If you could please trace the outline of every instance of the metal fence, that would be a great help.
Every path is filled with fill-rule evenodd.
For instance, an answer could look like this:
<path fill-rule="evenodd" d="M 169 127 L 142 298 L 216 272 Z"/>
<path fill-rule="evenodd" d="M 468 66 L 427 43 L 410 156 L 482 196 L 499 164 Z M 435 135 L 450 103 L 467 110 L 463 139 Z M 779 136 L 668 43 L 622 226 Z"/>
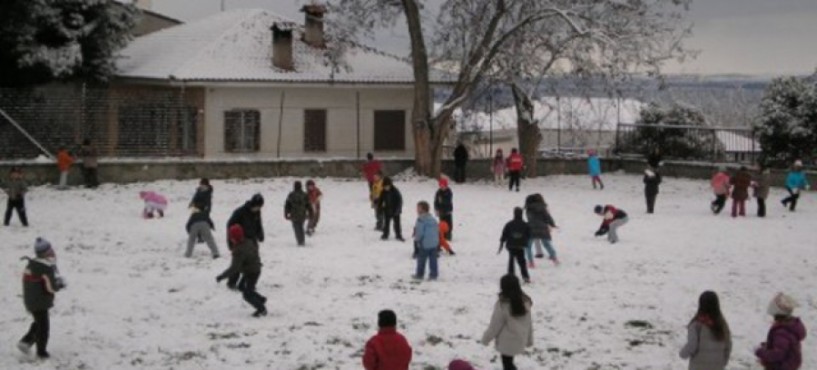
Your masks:
<path fill-rule="evenodd" d="M 656 149 L 660 150 L 662 157 L 670 159 L 697 161 L 746 163 L 754 163 L 761 154 L 761 148 L 752 129 L 707 127 L 672 125 L 660 124 L 656 125 L 644 124 L 619 124 L 617 128 L 614 152 L 619 155 L 644 156 Z"/>
<path fill-rule="evenodd" d="M 22 89 L 0 88 L 0 121 L 0 159 L 33 158 L 46 152 L 54 153 L 61 147 L 74 150 L 85 139 L 91 140 L 102 156 L 146 157 L 198 155 L 199 151 L 201 110 L 189 98 L 183 89 L 119 89 L 108 87 L 90 88 L 84 85 L 50 85 L 42 87 Z"/>

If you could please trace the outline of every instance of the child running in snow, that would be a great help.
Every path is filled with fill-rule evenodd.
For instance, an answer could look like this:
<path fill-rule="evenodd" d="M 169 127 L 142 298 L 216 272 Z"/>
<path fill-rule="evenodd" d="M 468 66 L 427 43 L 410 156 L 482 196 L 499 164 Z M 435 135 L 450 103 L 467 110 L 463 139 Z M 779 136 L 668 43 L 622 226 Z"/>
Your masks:
<path fill-rule="evenodd" d="M 546 203 L 542 195 L 537 193 L 530 195 L 526 198 L 525 210 L 527 219 L 531 232 L 531 236 L 528 244 L 526 248 L 526 254 L 529 268 L 535 268 L 535 263 L 533 257 L 533 247 L 536 246 L 536 258 L 544 258 L 543 247 L 547 252 L 550 260 L 556 265 L 560 264 L 552 244 L 551 228 L 556 228 L 555 222 L 548 211 Z"/>
<path fill-rule="evenodd" d="M 730 177 L 725 172 L 725 167 L 721 166 L 711 179 L 711 187 L 716 197 L 716 199 L 712 202 L 710 207 L 713 213 L 717 215 L 721 212 L 725 205 L 730 191 Z"/>
<path fill-rule="evenodd" d="M 198 240 L 204 241 L 209 247 L 213 259 L 217 259 L 219 255 L 218 249 L 211 231 L 214 230 L 214 224 L 208 213 L 204 211 L 205 205 L 201 202 L 194 205 L 191 209 L 192 212 L 186 227 L 188 234 L 187 251 L 186 249 L 185 257 L 191 258 L 194 246 Z"/>
<path fill-rule="evenodd" d="M 216 282 L 241 274 L 241 279 L 238 285 L 238 290 L 242 292 L 243 299 L 256 309 L 254 317 L 267 316 L 267 311 L 265 305 L 267 298 L 257 292 L 256 287 L 261 271 L 262 266 L 259 255 L 257 243 L 246 238 L 242 227 L 238 224 L 233 224 L 228 231 L 228 236 L 230 240 L 230 244 L 234 246 L 232 250 L 232 259 L 231 264 L 228 269 L 216 277 Z"/>
<path fill-rule="evenodd" d="M 10 170 L 8 183 L 5 185 L 4 190 L 7 195 L 7 206 L 4 219 L 4 225 L 9 227 L 13 211 L 16 210 L 18 216 L 23 226 L 28 228 L 28 222 L 25 204 L 25 195 L 28 189 L 28 185 L 23 178 L 22 169 L 15 167 Z"/>
<path fill-rule="evenodd" d="M 783 293 L 779 293 L 772 299 L 766 312 L 773 317 L 774 321 L 768 333 L 767 338 L 756 350 L 755 354 L 760 363 L 767 369 L 798 370 L 802 364 L 802 351 L 801 342 L 806 338 L 806 329 L 799 318 L 792 316 L 793 310 L 799 306 L 793 298 Z"/>
<path fill-rule="evenodd" d="M 801 190 L 808 190 L 810 186 L 803 171 L 803 165 L 802 161 L 798 160 L 794 162 L 792 170 L 788 173 L 786 181 L 786 188 L 790 195 L 790 196 L 782 200 L 781 202 L 784 206 L 788 206 L 791 212 L 795 211 Z"/>
<path fill-rule="evenodd" d="M 608 240 L 611 244 L 616 244 L 619 240 L 617 233 L 618 229 L 628 222 L 628 215 L 622 210 L 618 209 L 612 205 L 601 206 L 600 204 L 594 207 L 594 212 L 598 215 L 603 217 L 603 221 L 599 229 L 594 235 L 598 237 L 607 234 Z"/>
<path fill-rule="evenodd" d="M 602 191 L 604 189 L 604 185 L 601 179 L 601 163 L 596 151 L 594 150 L 588 150 L 588 167 L 589 175 L 592 181 L 592 185 L 594 189 L 597 189 L 597 183 Z"/>
<path fill-rule="evenodd" d="M 56 256 L 50 243 L 44 239 L 36 238 L 34 249 L 37 258 L 33 259 L 26 257 L 28 264 L 23 275 L 23 297 L 26 309 L 33 317 L 34 321 L 31 325 L 29 330 L 17 345 L 18 349 L 25 354 L 29 353 L 32 346 L 36 344 L 37 356 L 42 359 L 46 359 L 50 357 L 47 351 L 50 328 L 49 311 L 53 306 L 55 293 L 65 287 L 65 282 L 59 274 L 56 264 Z"/>
<path fill-rule="evenodd" d="M 503 247 L 507 249 L 509 254 L 508 271 L 508 275 L 514 275 L 514 265 L 515 261 L 519 265 L 521 274 L 526 284 L 530 282 L 530 277 L 525 262 L 525 249 L 528 245 L 531 238 L 531 230 L 529 225 L 523 220 L 523 208 L 516 207 L 514 210 L 513 219 L 504 226 L 500 241 L 500 246 L 497 254 L 501 253 Z"/>
<path fill-rule="evenodd" d="M 154 218 L 154 214 L 158 214 L 158 217 L 161 218 L 164 216 L 164 212 L 167 208 L 168 202 L 166 198 L 160 194 L 152 191 L 141 191 L 139 194 L 140 197 L 144 202 L 143 218 L 148 219 Z"/>
<path fill-rule="evenodd" d="M 504 179 L 506 171 L 505 160 L 502 149 L 497 149 L 493 161 L 491 168 L 492 173 L 494 177 L 494 181 L 495 185 L 501 185 Z"/>
<path fill-rule="evenodd" d="M 297 245 L 302 247 L 305 246 L 305 234 L 304 225 L 306 221 L 311 215 L 308 196 L 303 190 L 301 181 L 296 181 L 293 186 L 293 190 L 288 196 L 285 203 L 284 214 L 285 219 L 291 221 L 296 239 Z"/>
<path fill-rule="evenodd" d="M 307 226 L 306 235 L 311 236 L 315 233 L 315 230 L 319 222 L 320 218 L 322 194 L 321 190 L 315 184 L 314 180 L 309 180 L 306 182 L 307 190 L 307 194 L 311 211 L 309 215 Z"/>

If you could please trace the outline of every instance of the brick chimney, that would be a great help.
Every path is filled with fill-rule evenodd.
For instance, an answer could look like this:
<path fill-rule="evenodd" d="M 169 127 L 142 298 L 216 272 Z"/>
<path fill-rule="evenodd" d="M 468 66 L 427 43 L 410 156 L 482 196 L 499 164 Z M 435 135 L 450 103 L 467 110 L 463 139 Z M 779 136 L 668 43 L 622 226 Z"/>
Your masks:
<path fill-rule="evenodd" d="M 324 34 L 324 14 L 328 11 L 324 5 L 314 4 L 302 6 L 301 11 L 305 13 L 305 24 L 303 36 L 303 41 L 309 45 L 316 48 L 323 48 L 326 46 Z"/>
<path fill-rule="evenodd" d="M 276 22 L 271 28 L 273 36 L 273 55 L 272 62 L 274 67 L 290 71 L 294 70 L 293 53 L 293 29 L 295 28 L 295 24 L 288 22 Z"/>

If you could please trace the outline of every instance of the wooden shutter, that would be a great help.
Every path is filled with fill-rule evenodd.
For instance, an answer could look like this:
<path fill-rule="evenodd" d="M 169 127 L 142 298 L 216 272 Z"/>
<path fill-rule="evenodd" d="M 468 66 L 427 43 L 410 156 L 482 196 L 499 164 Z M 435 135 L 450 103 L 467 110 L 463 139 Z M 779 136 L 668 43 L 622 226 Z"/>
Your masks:
<path fill-rule="evenodd" d="M 304 151 L 309 152 L 326 152 L 326 132 L 327 110 L 304 110 Z"/>
<path fill-rule="evenodd" d="M 374 149 L 377 151 L 404 151 L 406 146 L 405 123 L 405 111 L 397 110 L 374 111 Z"/>

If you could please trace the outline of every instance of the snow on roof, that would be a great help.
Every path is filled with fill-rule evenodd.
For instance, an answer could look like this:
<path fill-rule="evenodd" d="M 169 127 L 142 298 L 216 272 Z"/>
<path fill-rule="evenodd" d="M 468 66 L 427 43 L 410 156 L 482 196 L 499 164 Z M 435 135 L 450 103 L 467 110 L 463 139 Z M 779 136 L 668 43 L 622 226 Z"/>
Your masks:
<path fill-rule="evenodd" d="M 266 10 L 254 9 L 235 9 L 196 21 L 170 28 L 138 38 L 121 51 L 117 65 L 119 78 L 173 79 L 187 81 L 255 81 L 278 82 L 345 82 L 368 83 L 414 83 L 412 66 L 404 59 L 361 45 L 351 47 L 345 58 L 352 70 L 346 71 L 342 68 L 333 75 L 331 67 L 324 57 L 324 50 L 312 47 L 303 42 L 299 36 L 293 38 L 294 72 L 272 66 L 272 25 L 289 23 L 293 21 Z M 432 73 L 432 81 L 443 82 L 442 75 Z M 295 29 L 301 33 L 300 25 Z"/>
<path fill-rule="evenodd" d="M 759 142 L 735 132 L 720 130 L 716 131 L 716 136 L 723 146 L 725 152 L 738 153 L 750 153 L 754 152 L 757 153 L 761 152 L 761 146 Z"/>
<path fill-rule="evenodd" d="M 540 129 L 586 130 L 605 131 L 615 131 L 619 120 L 618 102 L 616 99 L 600 98 L 561 97 L 543 97 L 533 102 L 534 108 L 534 119 L 538 120 Z M 494 131 L 512 129 L 516 128 L 517 121 L 516 108 L 512 106 L 493 112 L 493 126 L 490 122 L 490 114 L 482 112 L 469 112 L 465 114 L 460 110 L 455 111 L 454 116 L 458 123 L 458 128 L 464 128 L 468 131 L 489 131 L 492 126 Z M 620 122 L 628 123 L 637 122 L 643 103 L 633 99 L 621 99 Z M 439 109 L 439 103 L 434 109 Z"/>

